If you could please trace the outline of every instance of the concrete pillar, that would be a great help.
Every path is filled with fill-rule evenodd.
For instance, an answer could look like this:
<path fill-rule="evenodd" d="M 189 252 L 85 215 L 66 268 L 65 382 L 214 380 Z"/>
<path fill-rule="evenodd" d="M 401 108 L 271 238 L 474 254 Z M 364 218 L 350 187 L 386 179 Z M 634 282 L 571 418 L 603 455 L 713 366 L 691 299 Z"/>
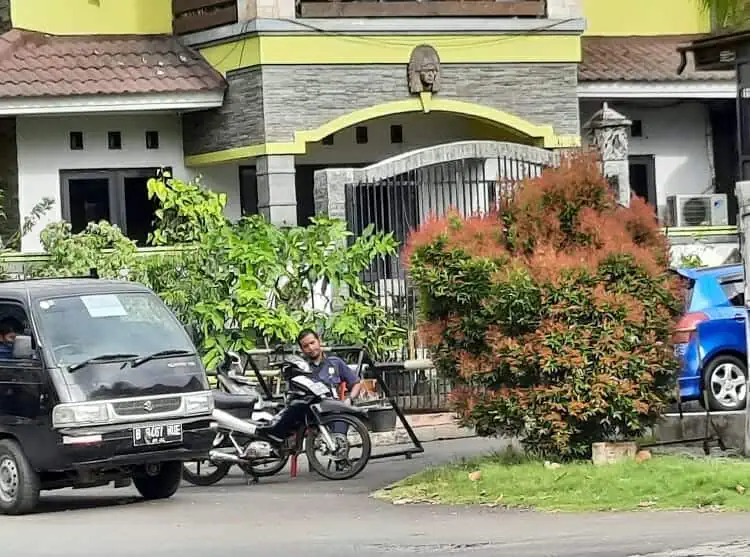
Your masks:
<path fill-rule="evenodd" d="M 750 319 L 748 319 L 747 309 L 750 302 L 750 282 L 748 279 L 748 266 L 750 263 L 750 244 L 747 242 L 750 237 L 750 181 L 741 181 L 737 182 L 735 191 L 739 208 L 737 221 L 738 227 L 740 246 L 744 270 L 745 287 L 745 331 L 746 341 L 750 339 Z M 746 404 L 746 415 L 744 433 L 744 444 L 743 451 L 745 456 L 750 455 L 750 404 Z M 750 378 L 747 385 L 750 389 Z M 746 345 L 750 346 L 750 342 Z"/>
<path fill-rule="evenodd" d="M 292 19 L 296 18 L 295 0 L 237 0 L 239 22 L 250 21 L 254 19 Z"/>
<path fill-rule="evenodd" d="M 353 168 L 330 168 L 315 171 L 314 176 L 314 195 L 315 211 L 316 215 L 345 220 L 347 219 L 346 202 L 346 184 L 355 183 L 355 174 L 356 170 Z"/>
<path fill-rule="evenodd" d="M 628 158 L 629 148 L 628 142 L 630 126 L 632 122 L 616 111 L 608 107 L 608 103 L 603 103 L 602 108 L 594 114 L 584 126 L 589 142 L 599 151 L 602 162 L 602 172 L 609 182 L 614 191 L 620 205 L 629 207 L 631 195 Z"/>
<path fill-rule="evenodd" d="M 297 226 L 297 209 L 295 175 L 295 155 L 268 155 L 257 157 L 256 162 L 256 169 L 258 196 L 258 208 L 260 213 L 272 223 L 281 226 Z"/>

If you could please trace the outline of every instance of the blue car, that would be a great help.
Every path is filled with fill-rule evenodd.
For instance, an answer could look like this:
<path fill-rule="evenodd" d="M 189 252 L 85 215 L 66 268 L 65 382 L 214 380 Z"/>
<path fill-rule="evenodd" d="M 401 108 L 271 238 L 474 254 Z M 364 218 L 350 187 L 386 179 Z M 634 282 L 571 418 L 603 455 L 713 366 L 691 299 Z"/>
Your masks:
<path fill-rule="evenodd" d="M 744 408 L 747 394 L 747 346 L 745 334 L 744 281 L 743 265 L 738 264 L 706 268 L 690 269 L 676 269 L 677 274 L 685 281 L 687 289 L 684 314 L 677 325 L 674 337 L 675 354 L 683 361 L 679 380 L 679 388 L 682 401 L 697 400 L 715 411 L 736 411 Z M 704 403 L 703 389 L 707 395 Z"/>

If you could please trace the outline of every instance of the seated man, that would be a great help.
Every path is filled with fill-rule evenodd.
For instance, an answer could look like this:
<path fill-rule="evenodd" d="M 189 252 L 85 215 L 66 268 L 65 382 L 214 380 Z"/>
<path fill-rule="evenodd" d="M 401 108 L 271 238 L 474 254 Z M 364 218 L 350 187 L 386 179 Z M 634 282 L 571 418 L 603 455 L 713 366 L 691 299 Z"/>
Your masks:
<path fill-rule="evenodd" d="M 305 329 L 297 337 L 300 348 L 310 364 L 315 379 L 334 388 L 339 397 L 343 386 L 349 392 L 345 400 L 349 403 L 359 395 L 361 388 L 360 380 L 357 376 L 342 359 L 335 356 L 327 356 L 323 351 L 318 333 L 310 329 Z"/>
<path fill-rule="evenodd" d="M 14 318 L 5 318 L 0 321 L 0 359 L 10 359 L 13 355 L 13 348 L 17 332 L 17 331 L 21 329 L 20 324 Z"/>

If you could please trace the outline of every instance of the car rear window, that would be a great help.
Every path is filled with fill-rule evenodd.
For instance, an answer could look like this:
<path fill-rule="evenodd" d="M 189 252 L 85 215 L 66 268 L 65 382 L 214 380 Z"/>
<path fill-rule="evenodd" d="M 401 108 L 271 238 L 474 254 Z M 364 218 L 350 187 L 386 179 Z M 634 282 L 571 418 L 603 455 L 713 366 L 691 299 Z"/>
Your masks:
<path fill-rule="evenodd" d="M 737 306 L 744 307 L 745 303 L 744 289 L 745 285 L 743 279 L 736 279 L 732 280 L 721 281 L 721 288 L 732 306 Z"/>

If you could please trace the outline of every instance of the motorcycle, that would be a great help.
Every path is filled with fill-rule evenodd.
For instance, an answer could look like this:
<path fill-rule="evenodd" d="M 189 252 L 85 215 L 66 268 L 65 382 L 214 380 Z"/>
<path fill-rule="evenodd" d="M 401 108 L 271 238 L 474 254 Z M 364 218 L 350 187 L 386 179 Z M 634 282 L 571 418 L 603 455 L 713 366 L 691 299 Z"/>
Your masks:
<path fill-rule="evenodd" d="M 226 410 L 236 418 L 258 422 L 270 422 L 285 404 L 273 400 L 268 400 L 252 381 L 244 373 L 239 355 L 233 352 L 227 352 L 224 361 L 216 368 L 217 390 L 212 391 L 215 403 L 224 406 L 231 405 L 231 409 Z M 194 485 L 209 486 L 221 481 L 230 471 L 234 463 L 210 458 L 206 460 L 183 462 L 183 479 Z M 284 469 L 288 461 L 289 456 L 269 458 L 251 464 L 245 463 L 237 463 L 238 467 L 244 472 L 246 477 L 266 477 L 275 475 Z M 250 440 L 245 436 L 236 432 L 231 436 L 225 431 L 219 431 L 214 439 L 213 448 L 217 450 L 240 453 Z M 228 399 L 223 394 L 240 395 Z M 191 465 L 195 465 L 195 471 L 191 470 Z"/>
<path fill-rule="evenodd" d="M 305 360 L 297 356 L 289 356 L 271 367 L 278 367 L 288 386 L 283 407 L 270 417 L 266 416 L 262 419 L 249 419 L 238 417 L 236 412 L 255 407 L 259 398 L 252 394 L 232 394 L 214 390 L 215 411 L 212 416 L 218 425 L 218 433 L 208 459 L 218 467 L 215 473 L 197 478 L 186 473 L 186 479 L 199 485 L 210 485 L 225 477 L 232 465 L 238 465 L 252 482 L 257 482 L 259 478 L 277 473 L 292 459 L 292 476 L 296 475 L 296 457 L 304 452 L 312 470 L 327 479 L 340 480 L 353 478 L 365 468 L 372 452 L 368 427 L 364 424 L 365 412 L 336 399 L 331 387 L 311 379 L 312 371 Z M 340 431 L 341 426 L 351 427 L 361 440 L 360 444 L 353 443 L 349 435 Z M 363 454 L 356 460 L 349 459 L 350 449 L 360 447 Z M 324 457 L 331 457 L 327 467 L 319 459 L 317 451 Z M 271 464 L 270 471 L 260 467 L 265 464 Z"/>

